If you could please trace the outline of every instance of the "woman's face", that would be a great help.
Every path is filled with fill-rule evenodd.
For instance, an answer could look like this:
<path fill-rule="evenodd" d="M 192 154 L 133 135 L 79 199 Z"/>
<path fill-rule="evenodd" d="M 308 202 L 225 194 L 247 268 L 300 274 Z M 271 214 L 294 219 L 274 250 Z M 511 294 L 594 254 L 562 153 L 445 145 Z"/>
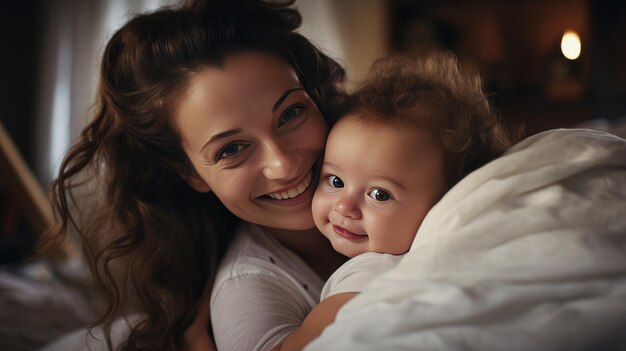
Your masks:
<path fill-rule="evenodd" d="M 182 145 L 197 174 L 187 177 L 190 184 L 198 191 L 212 191 L 232 213 L 246 221 L 274 228 L 298 230 L 314 227 L 311 211 L 311 201 L 315 186 L 313 168 L 323 149 L 328 130 L 326 123 L 320 112 L 304 90 L 291 66 L 282 60 L 269 54 L 248 52 L 229 56 L 223 68 L 215 68 L 198 73 L 191 80 L 186 93 L 179 104 L 176 120 L 181 135 Z"/>

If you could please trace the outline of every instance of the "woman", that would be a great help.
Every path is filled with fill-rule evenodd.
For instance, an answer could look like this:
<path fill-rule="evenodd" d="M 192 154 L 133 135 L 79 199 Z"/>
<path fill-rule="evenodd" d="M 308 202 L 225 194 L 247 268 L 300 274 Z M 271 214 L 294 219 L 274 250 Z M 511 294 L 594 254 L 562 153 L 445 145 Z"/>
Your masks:
<path fill-rule="evenodd" d="M 310 207 L 316 167 L 331 122 L 344 95 L 338 86 L 345 76 L 341 67 L 314 47 L 307 39 L 293 31 L 302 23 L 298 12 L 283 5 L 270 5 L 258 0 L 224 0 L 192 3 L 182 9 L 165 9 L 133 18 L 110 39 L 103 56 L 97 113 L 63 161 L 59 175 L 51 187 L 59 224 L 54 232 L 60 237 L 70 230 L 76 230 L 88 265 L 99 290 L 103 293 L 108 307 L 96 324 L 102 325 L 108 346 L 120 344 L 120 350 L 193 348 L 194 335 L 202 335 L 206 313 L 190 328 L 215 279 L 216 267 L 230 245 L 223 269 L 243 267 L 232 262 L 239 251 L 253 268 L 260 252 L 271 254 L 255 279 L 245 280 L 243 275 L 218 277 L 221 295 L 215 293 L 214 306 L 223 306 L 215 329 L 243 336 L 253 345 L 269 349 L 302 320 L 318 299 L 323 280 L 344 261 L 314 228 Z M 72 197 L 87 180 L 103 198 L 102 205 L 88 213 Z M 128 329 L 112 339 L 111 329 L 114 319 L 133 314 Z M 259 314 L 248 309 L 250 303 L 285 312 L 279 315 Z M 245 289 L 262 289 L 244 297 L 230 295 L 242 283 Z M 250 321 L 245 327 L 231 328 L 229 317 Z M 278 279 L 257 280 L 269 271 L 279 274 Z"/>

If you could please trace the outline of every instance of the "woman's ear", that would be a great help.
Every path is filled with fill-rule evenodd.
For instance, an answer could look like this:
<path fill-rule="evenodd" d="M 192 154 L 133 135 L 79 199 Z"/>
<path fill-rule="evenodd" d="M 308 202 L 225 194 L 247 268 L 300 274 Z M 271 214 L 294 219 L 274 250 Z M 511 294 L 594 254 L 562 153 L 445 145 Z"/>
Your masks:
<path fill-rule="evenodd" d="M 195 190 L 202 193 L 207 193 L 211 191 L 210 187 L 208 185 L 198 174 L 192 166 L 191 172 L 185 172 L 185 174 L 181 174 L 182 178 Z"/>

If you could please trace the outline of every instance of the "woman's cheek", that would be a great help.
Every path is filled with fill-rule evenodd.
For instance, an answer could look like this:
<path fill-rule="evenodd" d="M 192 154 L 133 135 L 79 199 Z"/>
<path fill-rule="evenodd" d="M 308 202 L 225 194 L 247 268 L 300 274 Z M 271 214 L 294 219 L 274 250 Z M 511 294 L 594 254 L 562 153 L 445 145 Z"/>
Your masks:
<path fill-rule="evenodd" d="M 251 193 L 253 191 L 254 183 L 253 177 L 250 177 L 245 167 L 235 169 L 225 170 L 220 169 L 213 172 L 207 179 L 207 184 L 211 187 L 218 198 L 231 212 L 235 212 L 235 208 L 239 207 L 238 204 L 244 206 L 250 201 Z"/>
<path fill-rule="evenodd" d="M 327 123 L 319 111 L 315 111 L 315 116 L 309 120 L 311 121 L 307 129 L 306 129 L 310 138 L 311 143 L 314 148 L 321 151 L 324 149 L 329 130 Z"/>

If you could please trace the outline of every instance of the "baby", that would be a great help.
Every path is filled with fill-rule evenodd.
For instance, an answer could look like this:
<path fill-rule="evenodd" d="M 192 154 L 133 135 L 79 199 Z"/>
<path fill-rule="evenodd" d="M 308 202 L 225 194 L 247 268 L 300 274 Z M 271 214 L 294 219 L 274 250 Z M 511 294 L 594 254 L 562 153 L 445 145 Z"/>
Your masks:
<path fill-rule="evenodd" d="M 335 250 L 351 258 L 332 275 L 323 289 L 320 304 L 311 312 L 302 325 L 284 340 L 280 350 L 301 349 L 321 333 L 334 320 L 337 310 L 374 278 L 393 267 L 410 247 L 421 224 L 429 211 L 452 186 L 466 175 L 498 156 L 511 146 L 511 141 L 482 91 L 480 78 L 472 73 L 462 72 L 454 56 L 448 53 L 436 52 L 420 57 L 398 56 L 380 60 L 374 65 L 368 77 L 353 95 L 346 114 L 333 127 L 328 138 L 319 184 L 313 199 L 312 209 L 316 226 L 331 242 Z"/>

